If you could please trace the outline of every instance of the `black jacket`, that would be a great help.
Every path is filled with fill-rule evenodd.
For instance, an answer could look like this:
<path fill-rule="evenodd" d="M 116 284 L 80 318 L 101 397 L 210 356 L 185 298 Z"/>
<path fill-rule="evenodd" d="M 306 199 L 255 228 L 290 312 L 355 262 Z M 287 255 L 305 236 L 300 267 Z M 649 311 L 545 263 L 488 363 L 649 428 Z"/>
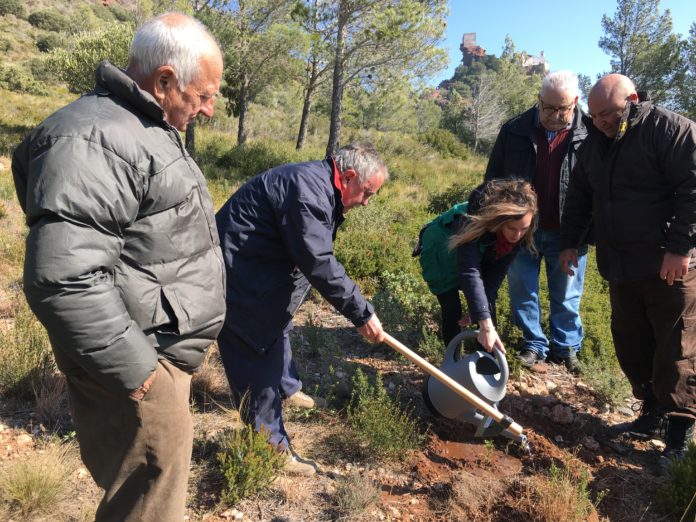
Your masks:
<path fill-rule="evenodd" d="M 227 313 L 224 327 L 230 329 L 258 352 L 264 353 L 282 333 L 304 298 L 311 284 L 331 304 L 357 327 L 367 324 L 374 311 L 333 254 L 333 242 L 337 229 L 343 220 L 343 206 L 339 192 L 333 184 L 333 160 L 325 160 L 281 166 L 262 173 L 249 181 L 238 190 L 217 213 L 216 218 L 227 274 Z"/>
<path fill-rule="evenodd" d="M 594 220 L 597 245 L 597 263 L 601 275 L 610 282 L 615 283 L 658 277 L 665 251 L 692 256 L 690 267 L 694 265 L 694 243 L 696 236 L 696 123 L 673 112 L 645 102 L 630 104 L 622 118 L 627 128 L 612 140 L 590 125 L 590 136 L 580 149 L 578 162 L 572 175 L 562 221 L 561 248 L 574 248 L 578 246 L 583 229 L 590 220 Z"/>
<path fill-rule="evenodd" d="M 490 156 L 484 180 L 507 178 L 519 178 L 529 181 L 533 185 L 535 174 L 537 147 L 536 143 L 537 121 L 537 108 L 533 107 L 505 123 L 501 128 Z M 577 161 L 577 152 L 587 133 L 582 111 L 576 106 L 573 121 L 569 130 L 569 139 L 568 150 L 561 167 L 559 194 L 559 208 L 562 215 L 571 172 Z"/>

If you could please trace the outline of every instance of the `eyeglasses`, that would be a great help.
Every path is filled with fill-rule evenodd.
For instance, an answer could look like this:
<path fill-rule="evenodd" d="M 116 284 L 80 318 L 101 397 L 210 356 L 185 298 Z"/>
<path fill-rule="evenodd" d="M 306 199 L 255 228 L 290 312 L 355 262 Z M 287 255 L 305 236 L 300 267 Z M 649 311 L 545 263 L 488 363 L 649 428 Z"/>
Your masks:
<path fill-rule="evenodd" d="M 555 113 L 557 113 L 561 116 L 567 115 L 571 111 L 572 111 L 575 105 L 575 101 L 570 104 L 563 106 L 554 106 L 546 104 L 540 97 L 539 99 L 539 104 L 544 114 L 549 116 Z"/>

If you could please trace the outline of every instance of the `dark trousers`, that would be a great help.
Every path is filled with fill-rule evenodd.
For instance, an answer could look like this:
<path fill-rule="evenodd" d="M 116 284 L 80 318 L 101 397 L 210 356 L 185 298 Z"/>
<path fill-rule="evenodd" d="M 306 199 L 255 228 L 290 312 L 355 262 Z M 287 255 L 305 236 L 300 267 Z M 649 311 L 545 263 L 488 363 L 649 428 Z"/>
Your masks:
<path fill-rule="evenodd" d="M 462 316 L 462 310 L 458 287 L 446 292 L 436 295 L 441 308 L 441 330 L 444 343 L 446 347 L 455 336 L 461 332 L 461 328 L 458 323 Z"/>
<path fill-rule="evenodd" d="M 681 280 L 677 280 L 671 287 L 658 278 L 618 284 L 610 284 L 610 297 L 612 309 L 611 327 L 617 357 L 622 368 L 632 386 L 634 395 L 641 400 L 653 394 L 668 413 L 674 413 L 696 418 L 696 271 L 691 271 Z"/>
<path fill-rule="evenodd" d="M 247 345 L 243 340 L 228 328 L 224 327 L 218 339 L 219 350 L 234 399 L 238 406 L 242 421 L 251 425 L 259 432 L 264 430 L 268 433 L 270 442 L 282 448 L 288 446 L 289 438 L 282 419 L 282 399 L 290 396 L 300 390 L 302 386 L 292 355 L 289 336 L 292 326 L 291 322 L 283 333 L 265 354 L 260 354 Z"/>
<path fill-rule="evenodd" d="M 180 522 L 184 520 L 187 488 L 193 437 L 192 421 L 189 408 L 189 399 L 191 375 L 160 359 L 152 386 L 141 401 L 129 397 L 126 393 L 116 394 L 107 390 L 88 376 L 67 376 L 70 407 L 83 461 L 98 486 L 106 490 L 94 517 L 97 522 L 156 522 L 163 521 Z"/>

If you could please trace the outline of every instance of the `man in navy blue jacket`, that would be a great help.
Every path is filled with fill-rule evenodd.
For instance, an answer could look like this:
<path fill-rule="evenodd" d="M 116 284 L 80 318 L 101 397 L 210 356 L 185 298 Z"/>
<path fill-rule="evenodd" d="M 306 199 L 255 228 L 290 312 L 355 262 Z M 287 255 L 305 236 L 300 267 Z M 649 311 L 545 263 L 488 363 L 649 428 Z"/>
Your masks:
<path fill-rule="evenodd" d="M 309 461 L 299 459 L 290 446 L 282 417 L 282 399 L 299 394 L 302 386 L 293 362 L 289 338 L 293 316 L 312 286 L 357 328 L 358 332 L 372 342 L 381 342 L 384 336 L 382 328 L 371 304 L 366 301 L 333 254 L 333 241 L 346 212 L 355 207 L 367 204 L 388 177 L 388 170 L 381 157 L 370 144 L 356 143 L 341 149 L 334 157 L 321 161 L 285 165 L 266 171 L 247 182 L 221 208 L 216 217 L 226 267 L 227 287 L 227 315 L 218 342 L 221 355 L 234 398 L 240 406 L 241 418 L 258 431 L 265 430 L 271 443 L 288 452 L 287 471 L 306 475 L 315 473 L 315 466 Z"/>

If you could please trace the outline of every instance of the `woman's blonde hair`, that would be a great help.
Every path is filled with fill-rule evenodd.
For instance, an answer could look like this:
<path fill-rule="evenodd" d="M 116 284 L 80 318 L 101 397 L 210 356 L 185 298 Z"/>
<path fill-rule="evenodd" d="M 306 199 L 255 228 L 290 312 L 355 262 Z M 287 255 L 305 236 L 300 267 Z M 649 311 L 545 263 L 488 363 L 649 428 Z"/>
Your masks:
<path fill-rule="evenodd" d="M 462 244 L 477 240 L 487 232 L 496 232 L 507 222 L 521 219 L 530 212 L 535 216 L 537 212 L 537 197 L 532 187 L 528 182 L 518 179 L 490 180 L 475 190 L 474 198 L 470 198 L 469 209 L 465 223 L 459 231 L 451 236 L 448 248 L 453 249 Z M 521 240 L 530 251 L 536 252 L 533 237 L 536 226 L 536 217 L 534 217 L 530 227 Z M 470 199 L 478 199 L 478 205 Z"/>

